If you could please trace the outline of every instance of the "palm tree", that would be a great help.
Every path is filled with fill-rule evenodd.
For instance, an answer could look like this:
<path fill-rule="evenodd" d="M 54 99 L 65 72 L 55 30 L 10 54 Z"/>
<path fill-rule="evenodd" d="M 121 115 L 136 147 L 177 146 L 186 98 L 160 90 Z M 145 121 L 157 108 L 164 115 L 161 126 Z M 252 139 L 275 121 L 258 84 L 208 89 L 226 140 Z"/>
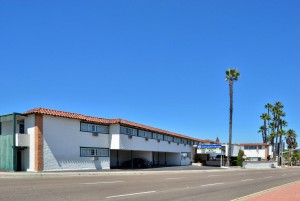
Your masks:
<path fill-rule="evenodd" d="M 264 126 L 260 126 L 259 131 L 258 129 L 258 133 L 262 133 L 262 137 L 264 142 Z"/>
<path fill-rule="evenodd" d="M 267 143 L 267 120 L 268 122 L 271 118 L 267 113 L 263 113 L 260 117 L 263 121 L 264 120 L 263 130 L 262 134 L 263 138 L 263 143 Z"/>
<path fill-rule="evenodd" d="M 230 106 L 229 129 L 229 145 L 227 161 L 227 165 L 230 166 L 231 151 L 232 137 L 232 125 L 233 107 L 233 82 L 238 80 L 240 74 L 235 67 L 230 69 L 226 70 L 226 81 L 230 82 L 229 83 L 229 88 L 230 94 L 229 92 L 230 98 Z"/>
<path fill-rule="evenodd" d="M 277 158 L 276 157 L 275 147 L 274 144 L 275 146 L 274 142 L 276 137 L 276 133 L 275 131 L 276 127 L 275 122 L 271 122 L 269 125 L 270 129 L 271 127 L 271 132 L 268 136 L 268 140 L 271 144 L 272 145 L 273 159 Z"/>
<path fill-rule="evenodd" d="M 289 160 L 290 166 L 291 164 L 291 150 L 295 149 L 297 146 L 297 144 L 296 139 L 297 135 L 295 131 L 291 129 L 289 129 L 286 133 L 285 140 L 286 138 L 286 143 L 288 144 L 288 148 L 290 152 Z"/>
<path fill-rule="evenodd" d="M 265 108 L 267 109 L 267 113 L 269 117 L 270 115 L 270 111 L 273 107 L 273 105 L 269 103 L 268 102 L 265 106 Z M 270 121 L 269 123 L 269 120 L 271 120 L 271 117 L 267 122 L 269 126 Z M 269 129 L 268 128 L 267 132 L 268 130 L 267 135 L 269 135 Z"/>

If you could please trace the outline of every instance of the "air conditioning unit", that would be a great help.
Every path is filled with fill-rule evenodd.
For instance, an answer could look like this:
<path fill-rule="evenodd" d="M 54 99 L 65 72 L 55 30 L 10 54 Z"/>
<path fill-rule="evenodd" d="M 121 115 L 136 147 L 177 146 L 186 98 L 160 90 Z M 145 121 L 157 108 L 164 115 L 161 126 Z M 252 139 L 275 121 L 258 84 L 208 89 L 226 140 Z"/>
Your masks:
<path fill-rule="evenodd" d="M 93 132 L 92 135 L 93 136 L 98 136 L 98 133 L 97 132 Z"/>
<path fill-rule="evenodd" d="M 98 159 L 98 157 L 96 156 L 94 157 L 92 157 L 93 162 L 94 161 L 97 161 Z"/>

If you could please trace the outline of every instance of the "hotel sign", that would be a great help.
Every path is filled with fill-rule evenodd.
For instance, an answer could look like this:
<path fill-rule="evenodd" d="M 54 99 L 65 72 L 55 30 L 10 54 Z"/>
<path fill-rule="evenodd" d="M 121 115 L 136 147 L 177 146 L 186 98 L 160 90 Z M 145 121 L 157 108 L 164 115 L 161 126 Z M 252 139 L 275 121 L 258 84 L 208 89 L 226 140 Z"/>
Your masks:
<path fill-rule="evenodd" d="M 198 145 L 197 149 L 197 153 L 200 154 L 215 153 L 221 153 L 221 151 L 222 145 L 220 144 L 200 144 L 202 145 Z"/>

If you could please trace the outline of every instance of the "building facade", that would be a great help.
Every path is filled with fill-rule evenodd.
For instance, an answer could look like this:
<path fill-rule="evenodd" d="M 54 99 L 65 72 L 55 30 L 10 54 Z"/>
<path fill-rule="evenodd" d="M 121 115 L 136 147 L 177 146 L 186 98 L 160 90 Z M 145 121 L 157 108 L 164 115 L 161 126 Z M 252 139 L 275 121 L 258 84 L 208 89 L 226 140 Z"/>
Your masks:
<path fill-rule="evenodd" d="M 175 133 L 125 120 L 121 119 L 107 119 L 94 117 L 73 113 L 41 108 L 36 108 L 23 113 L 16 113 L 0 116 L 0 169 L 12 171 L 53 171 L 74 170 L 97 169 L 108 169 L 121 166 L 123 162 L 135 158 L 142 158 L 149 161 L 154 165 L 189 165 L 193 157 L 193 145 L 197 145 L 200 143 L 214 142 L 210 140 L 202 140 Z"/>

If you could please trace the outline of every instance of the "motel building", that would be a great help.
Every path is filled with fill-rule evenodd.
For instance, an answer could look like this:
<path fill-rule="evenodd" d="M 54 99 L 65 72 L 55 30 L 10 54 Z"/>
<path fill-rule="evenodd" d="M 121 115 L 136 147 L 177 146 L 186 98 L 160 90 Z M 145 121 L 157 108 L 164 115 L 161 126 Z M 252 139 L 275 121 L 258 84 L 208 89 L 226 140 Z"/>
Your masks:
<path fill-rule="evenodd" d="M 214 143 L 214 141 L 197 139 L 183 135 L 121 119 L 109 119 L 93 117 L 79 114 L 42 108 L 36 108 L 23 113 L 14 113 L 0 116 L 0 170 L 15 171 L 30 171 L 34 172 L 49 171 L 79 170 L 108 169 L 121 166 L 123 162 L 137 158 L 142 158 L 149 161 L 155 166 L 190 165 L 196 150 L 197 145 L 204 143 Z"/>

